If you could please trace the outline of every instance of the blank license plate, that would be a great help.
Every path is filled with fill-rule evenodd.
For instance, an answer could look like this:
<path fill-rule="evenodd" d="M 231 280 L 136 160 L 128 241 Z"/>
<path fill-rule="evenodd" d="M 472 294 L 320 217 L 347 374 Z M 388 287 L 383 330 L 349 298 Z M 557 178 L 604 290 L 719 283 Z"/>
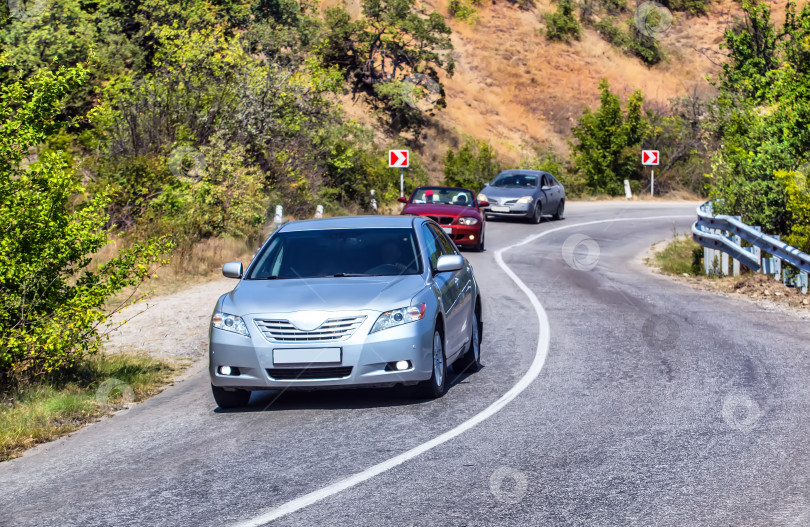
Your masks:
<path fill-rule="evenodd" d="M 303 348 L 301 349 L 273 349 L 273 361 L 275 365 L 284 364 L 341 364 L 341 348 Z"/>
<path fill-rule="evenodd" d="M 443 230 L 448 234 L 452 234 L 453 232 L 451 227 L 442 227 Z"/>
<path fill-rule="evenodd" d="M 493 206 L 489 208 L 492 210 L 490 211 L 497 212 L 509 212 L 509 207 L 501 206 Z"/>

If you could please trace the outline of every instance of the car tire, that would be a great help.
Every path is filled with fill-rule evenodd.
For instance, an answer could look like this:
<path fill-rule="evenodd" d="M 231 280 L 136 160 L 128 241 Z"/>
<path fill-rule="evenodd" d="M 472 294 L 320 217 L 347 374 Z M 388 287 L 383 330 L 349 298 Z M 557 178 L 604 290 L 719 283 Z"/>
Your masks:
<path fill-rule="evenodd" d="M 231 391 L 226 390 L 223 388 L 212 385 L 212 390 L 214 398 L 219 407 L 223 409 L 237 408 L 246 406 L 248 403 L 251 395 L 251 391 L 238 389 Z"/>
<path fill-rule="evenodd" d="M 477 313 L 473 313 L 473 330 L 470 345 L 466 352 L 455 362 L 453 366 L 456 373 L 474 373 L 480 371 L 482 365 L 480 359 L 480 340 L 482 333 L 483 325 L 478 319 Z"/>
<path fill-rule="evenodd" d="M 564 200 L 560 200 L 559 204 L 558 205 L 556 213 L 553 215 L 553 219 L 556 221 L 562 220 L 564 217 Z"/>
<path fill-rule="evenodd" d="M 447 368 L 446 357 L 444 347 L 443 335 L 440 329 L 436 328 L 434 331 L 432 356 L 433 360 L 432 374 L 430 379 L 419 384 L 415 388 L 415 395 L 420 398 L 429 399 L 436 399 L 441 397 L 446 393 L 447 385 Z"/>
<path fill-rule="evenodd" d="M 541 207 L 541 203 L 537 202 L 535 207 L 534 212 L 531 218 L 531 222 L 534 224 L 538 224 L 541 223 L 542 216 Z"/>

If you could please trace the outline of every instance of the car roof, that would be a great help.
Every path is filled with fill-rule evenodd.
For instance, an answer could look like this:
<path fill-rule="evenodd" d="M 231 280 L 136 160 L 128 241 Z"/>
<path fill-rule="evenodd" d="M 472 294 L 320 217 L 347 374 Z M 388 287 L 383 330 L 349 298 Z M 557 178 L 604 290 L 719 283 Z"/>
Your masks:
<path fill-rule="evenodd" d="M 331 229 L 372 228 L 411 228 L 416 221 L 423 220 L 424 218 L 408 215 L 366 215 L 364 216 L 345 216 L 316 219 L 292 221 L 283 225 L 278 231 L 290 232 L 309 231 Z"/>
<path fill-rule="evenodd" d="M 516 174 L 537 175 L 550 175 L 548 172 L 535 170 L 513 169 L 504 170 L 497 175 L 512 174 Z"/>

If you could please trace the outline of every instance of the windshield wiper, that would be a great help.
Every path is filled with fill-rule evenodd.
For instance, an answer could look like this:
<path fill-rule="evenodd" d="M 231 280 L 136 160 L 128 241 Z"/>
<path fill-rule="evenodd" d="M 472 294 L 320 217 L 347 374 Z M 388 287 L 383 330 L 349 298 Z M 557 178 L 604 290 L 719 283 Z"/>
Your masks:
<path fill-rule="evenodd" d="M 272 276 L 261 277 L 251 278 L 248 280 L 270 280 L 283 279 L 287 279 L 286 277 L 282 277 L 274 275 L 270 275 Z"/>
<path fill-rule="evenodd" d="M 382 276 L 378 274 L 356 273 L 336 273 L 329 276 L 334 277 L 357 277 L 378 276 Z"/>

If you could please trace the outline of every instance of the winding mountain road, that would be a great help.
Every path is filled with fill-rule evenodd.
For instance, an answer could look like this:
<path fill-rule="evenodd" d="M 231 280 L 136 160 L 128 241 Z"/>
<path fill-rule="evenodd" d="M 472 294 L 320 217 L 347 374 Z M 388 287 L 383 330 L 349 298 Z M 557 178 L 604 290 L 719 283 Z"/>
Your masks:
<path fill-rule="evenodd" d="M 487 223 L 487 252 L 465 254 L 473 264 L 484 295 L 483 371 L 469 376 L 450 376 L 453 383 L 446 396 L 436 401 L 414 401 L 397 389 L 275 393 L 256 392 L 246 410 L 220 412 L 212 399 L 204 360 L 165 392 L 118 415 L 0 465 L 0 526 L 212 525 L 467 525 L 810 525 L 810 326 L 791 314 L 688 287 L 646 270 L 639 257 L 654 243 L 690 229 L 696 204 L 659 202 L 568 203 L 566 220 L 535 225 L 497 221 Z M 162 317 L 184 317 L 182 295 Z M 212 286 L 211 306 L 223 284 Z M 204 338 L 208 328 L 203 321 L 196 339 Z"/>

